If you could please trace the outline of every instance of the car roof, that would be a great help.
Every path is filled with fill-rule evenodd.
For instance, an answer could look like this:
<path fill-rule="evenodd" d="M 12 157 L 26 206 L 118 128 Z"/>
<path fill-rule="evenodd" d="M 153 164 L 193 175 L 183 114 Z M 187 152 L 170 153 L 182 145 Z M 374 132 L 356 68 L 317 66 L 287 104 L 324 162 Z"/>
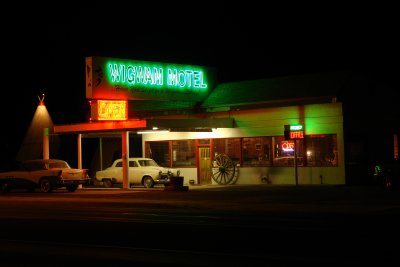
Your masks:
<path fill-rule="evenodd" d="M 140 157 L 130 157 L 129 160 L 154 160 L 150 158 Z M 122 160 L 121 157 L 120 159 L 116 159 L 118 160 Z"/>
<path fill-rule="evenodd" d="M 56 159 L 34 159 L 30 160 L 23 160 L 22 162 L 26 163 L 31 162 L 65 162 L 64 160 Z"/>

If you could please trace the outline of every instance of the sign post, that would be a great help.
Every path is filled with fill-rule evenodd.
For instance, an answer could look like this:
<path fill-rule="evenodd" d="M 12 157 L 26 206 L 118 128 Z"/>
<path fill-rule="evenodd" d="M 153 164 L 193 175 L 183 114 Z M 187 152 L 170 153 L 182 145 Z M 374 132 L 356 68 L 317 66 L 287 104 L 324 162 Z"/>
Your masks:
<path fill-rule="evenodd" d="M 294 159 L 295 175 L 295 183 L 297 187 L 298 185 L 298 175 L 297 160 L 297 152 L 296 145 L 297 141 L 298 140 L 294 139 Z"/>
<path fill-rule="evenodd" d="M 304 138 L 304 134 L 303 125 L 297 124 L 295 125 L 284 125 L 284 130 L 285 140 L 289 139 L 290 140 L 294 140 L 294 159 L 295 177 L 295 181 L 296 187 L 298 184 L 298 176 L 297 157 L 297 139 L 302 139 Z"/>

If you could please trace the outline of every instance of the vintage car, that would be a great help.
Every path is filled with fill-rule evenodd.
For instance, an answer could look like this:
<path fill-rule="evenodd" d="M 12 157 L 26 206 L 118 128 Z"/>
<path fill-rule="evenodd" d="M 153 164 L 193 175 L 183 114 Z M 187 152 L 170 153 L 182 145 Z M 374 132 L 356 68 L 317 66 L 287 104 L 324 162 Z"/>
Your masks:
<path fill-rule="evenodd" d="M 37 159 L 35 160 L 30 160 L 22 161 L 18 170 L 5 172 L 0 172 L 0 191 L 5 192 L 9 192 L 10 190 L 21 189 L 25 189 L 29 191 L 33 191 L 37 188 L 39 188 L 41 192 L 51 192 L 53 189 L 65 187 L 69 192 L 74 192 L 78 187 L 80 185 L 88 184 L 90 180 L 87 169 L 81 169 L 71 168 L 66 161 L 57 159 Z"/>
<path fill-rule="evenodd" d="M 159 166 L 153 159 L 149 158 L 129 158 L 129 165 L 128 178 L 129 186 L 136 185 L 142 185 L 147 188 L 151 188 L 158 184 L 164 184 L 168 183 L 168 179 L 172 176 L 180 176 L 180 170 L 167 168 Z M 103 183 L 104 187 L 113 187 L 114 184 L 122 184 L 123 180 L 122 159 L 116 159 L 110 167 L 100 171 L 97 171 L 95 176 L 97 180 Z"/>

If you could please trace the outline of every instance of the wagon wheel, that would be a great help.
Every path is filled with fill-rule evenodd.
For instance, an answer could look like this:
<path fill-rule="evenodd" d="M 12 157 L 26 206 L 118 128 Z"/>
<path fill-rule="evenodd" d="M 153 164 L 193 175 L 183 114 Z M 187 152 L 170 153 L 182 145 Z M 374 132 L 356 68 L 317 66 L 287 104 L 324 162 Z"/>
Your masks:
<path fill-rule="evenodd" d="M 218 154 L 215 159 L 214 164 L 211 175 L 214 181 L 222 185 L 228 184 L 232 181 L 235 176 L 235 165 L 233 161 L 225 154 Z"/>

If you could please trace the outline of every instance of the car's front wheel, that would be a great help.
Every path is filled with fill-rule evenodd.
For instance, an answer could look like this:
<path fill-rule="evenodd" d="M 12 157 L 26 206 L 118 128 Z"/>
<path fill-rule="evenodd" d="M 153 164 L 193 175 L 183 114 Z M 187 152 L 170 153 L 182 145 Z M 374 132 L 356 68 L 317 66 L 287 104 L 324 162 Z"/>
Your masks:
<path fill-rule="evenodd" d="M 111 188 L 113 185 L 113 183 L 111 179 L 103 179 L 103 183 L 104 187 L 109 188 Z"/>
<path fill-rule="evenodd" d="M 48 193 L 52 191 L 53 189 L 53 187 L 50 180 L 46 178 L 45 178 L 40 181 L 40 191 L 46 193 Z"/>
<path fill-rule="evenodd" d="M 148 176 L 147 176 L 143 179 L 143 183 L 144 187 L 149 188 L 155 187 L 154 186 L 154 182 L 152 178 Z"/>

